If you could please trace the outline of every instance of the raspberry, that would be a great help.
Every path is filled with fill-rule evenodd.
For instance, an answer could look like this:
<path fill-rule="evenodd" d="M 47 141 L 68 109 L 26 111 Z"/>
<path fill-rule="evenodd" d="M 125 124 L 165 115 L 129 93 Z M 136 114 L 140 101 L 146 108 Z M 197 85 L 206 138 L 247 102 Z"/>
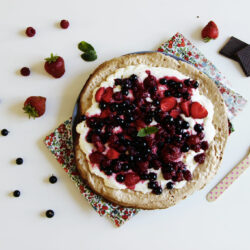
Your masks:
<path fill-rule="evenodd" d="M 192 178 L 191 172 L 189 170 L 185 170 L 184 172 L 183 170 L 183 175 L 185 180 L 188 181 L 190 181 Z"/>
<path fill-rule="evenodd" d="M 201 147 L 203 150 L 207 150 L 209 147 L 209 145 L 207 141 L 202 141 L 201 143 Z"/>
<path fill-rule="evenodd" d="M 196 155 L 194 158 L 195 161 L 200 164 L 204 163 L 205 159 L 205 154 L 203 153 Z"/>

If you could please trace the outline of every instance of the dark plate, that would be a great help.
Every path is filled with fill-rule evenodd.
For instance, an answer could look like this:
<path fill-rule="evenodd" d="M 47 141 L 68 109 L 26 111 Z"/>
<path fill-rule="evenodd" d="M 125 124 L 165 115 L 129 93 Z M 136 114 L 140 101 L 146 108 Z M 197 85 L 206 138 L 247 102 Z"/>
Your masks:
<path fill-rule="evenodd" d="M 78 97 L 75 105 L 74 108 L 72 116 L 72 133 L 73 143 L 76 137 L 76 126 L 79 122 L 80 115 L 78 111 L 79 111 L 78 106 L 79 106 L 79 102 L 81 93 L 81 91 Z M 186 62 L 188 62 L 182 59 L 177 57 L 178 56 L 171 55 L 167 53 L 163 52 L 159 52 L 162 53 L 171 57 L 177 60 L 183 61 Z M 129 54 L 134 54 L 151 53 L 156 51 L 140 51 L 142 52 L 137 52 L 131 53 Z"/>

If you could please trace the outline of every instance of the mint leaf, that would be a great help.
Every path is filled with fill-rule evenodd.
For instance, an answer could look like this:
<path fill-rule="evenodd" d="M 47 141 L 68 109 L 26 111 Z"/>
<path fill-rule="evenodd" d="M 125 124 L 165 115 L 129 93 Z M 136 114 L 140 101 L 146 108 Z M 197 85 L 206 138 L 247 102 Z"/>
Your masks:
<path fill-rule="evenodd" d="M 81 41 L 78 45 L 78 49 L 82 51 L 83 52 L 95 51 L 95 50 L 92 45 L 84 41 Z"/>
<path fill-rule="evenodd" d="M 158 128 L 156 127 L 146 127 L 141 129 L 140 129 L 137 135 L 137 136 L 142 137 L 144 137 L 148 135 L 156 133 L 158 130 Z"/>
<path fill-rule="evenodd" d="M 81 58 L 86 61 L 93 61 L 97 59 L 97 55 L 95 51 L 93 50 L 89 50 L 91 51 L 86 52 L 81 55 Z"/>

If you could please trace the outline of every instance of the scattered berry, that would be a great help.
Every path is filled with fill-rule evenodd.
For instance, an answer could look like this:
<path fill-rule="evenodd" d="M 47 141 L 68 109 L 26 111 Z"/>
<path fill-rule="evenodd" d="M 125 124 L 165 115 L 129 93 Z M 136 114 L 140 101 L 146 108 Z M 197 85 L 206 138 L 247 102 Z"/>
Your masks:
<path fill-rule="evenodd" d="M 15 197 L 19 197 L 21 194 L 22 193 L 18 190 L 15 190 L 13 193 L 14 198 Z"/>
<path fill-rule="evenodd" d="M 51 55 L 49 58 L 45 58 L 46 63 L 45 61 L 44 67 L 47 73 L 48 73 L 55 78 L 60 78 L 65 72 L 65 68 L 64 59 L 62 57 L 55 55 L 54 56 L 52 52 Z"/>
<path fill-rule="evenodd" d="M 51 218 L 54 216 L 54 211 L 52 210 L 47 210 L 45 214 L 46 214 L 46 217 Z"/>
<path fill-rule="evenodd" d="M 45 112 L 45 108 L 46 98 L 41 96 L 30 96 L 32 97 L 28 97 L 24 103 L 24 105 L 23 109 L 29 116 L 29 118 L 32 117 L 34 118 L 42 116 Z"/>
<path fill-rule="evenodd" d="M 57 181 L 57 177 L 53 175 L 49 178 L 49 182 L 52 184 L 56 183 Z"/>
<path fill-rule="evenodd" d="M 1 132 L 2 137 L 3 136 L 7 136 L 9 132 L 7 129 L 2 129 Z"/>
<path fill-rule="evenodd" d="M 20 72 L 22 76 L 29 76 L 30 74 L 30 69 L 28 67 L 25 67 L 21 68 Z"/>
<path fill-rule="evenodd" d="M 17 166 L 18 165 L 22 165 L 23 163 L 23 159 L 21 158 L 17 158 L 16 161 Z"/>
<path fill-rule="evenodd" d="M 69 21 L 67 20 L 61 20 L 60 24 L 61 28 L 66 29 L 69 27 Z"/>
<path fill-rule="evenodd" d="M 36 30 L 32 27 L 28 27 L 26 30 L 26 32 L 25 32 L 28 37 L 32 37 L 36 34 Z"/>
<path fill-rule="evenodd" d="M 219 33 L 219 31 L 217 25 L 212 21 L 210 21 L 202 30 L 201 35 L 204 41 L 207 42 L 211 40 L 212 39 L 216 39 L 218 37 Z"/>

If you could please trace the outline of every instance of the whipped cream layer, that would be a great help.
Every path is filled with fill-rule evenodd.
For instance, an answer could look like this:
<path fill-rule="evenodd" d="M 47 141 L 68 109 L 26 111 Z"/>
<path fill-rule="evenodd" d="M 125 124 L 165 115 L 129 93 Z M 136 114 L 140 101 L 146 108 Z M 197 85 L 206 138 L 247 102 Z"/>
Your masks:
<path fill-rule="evenodd" d="M 102 82 L 100 86 L 93 91 L 92 105 L 86 112 L 86 116 L 100 115 L 101 111 L 98 104 L 95 99 L 95 92 L 101 87 L 112 87 L 114 92 L 120 91 L 122 87 L 114 85 L 114 80 L 118 78 L 128 78 L 133 74 L 137 75 L 139 81 L 143 82 L 148 75 L 145 71 L 150 71 L 150 73 L 158 79 L 166 76 L 171 77 L 175 77 L 181 80 L 187 79 L 188 77 L 173 69 L 161 67 L 152 67 L 145 65 L 136 65 L 118 69 L 114 74 L 108 76 L 106 80 Z M 207 117 L 203 119 L 195 119 L 191 117 L 187 117 L 183 114 L 179 115 L 190 124 L 190 128 L 187 130 L 192 134 L 196 134 L 194 127 L 195 124 L 202 124 L 204 129 L 203 132 L 205 135 L 204 141 L 205 139 L 209 144 L 213 139 L 215 135 L 215 130 L 212 123 L 214 111 L 213 105 L 209 99 L 205 96 L 200 94 L 198 89 L 193 89 L 191 99 L 193 102 L 197 101 L 207 109 L 208 113 Z M 108 176 L 102 172 L 96 164 L 90 163 L 89 156 L 92 152 L 94 148 L 94 144 L 87 142 L 86 138 L 89 128 L 86 124 L 86 120 L 77 125 L 76 129 L 80 136 L 80 148 L 86 155 L 89 165 L 89 169 L 91 173 L 103 178 L 105 185 L 117 189 L 127 189 L 126 185 L 117 182 L 114 175 Z M 182 153 L 182 156 L 179 160 L 186 164 L 186 167 L 192 174 L 198 164 L 198 163 L 194 161 L 194 156 L 204 152 L 202 149 L 197 153 L 191 150 L 186 153 Z M 139 191 L 143 193 L 151 192 L 152 190 L 148 188 L 148 180 L 142 180 L 135 185 L 134 191 Z M 149 173 L 153 172 L 157 174 L 157 180 L 162 187 L 172 180 L 165 180 L 160 170 L 149 169 Z M 186 180 L 175 183 L 174 188 L 181 188 L 186 185 Z M 150 125 L 158 124 L 153 120 Z"/>

